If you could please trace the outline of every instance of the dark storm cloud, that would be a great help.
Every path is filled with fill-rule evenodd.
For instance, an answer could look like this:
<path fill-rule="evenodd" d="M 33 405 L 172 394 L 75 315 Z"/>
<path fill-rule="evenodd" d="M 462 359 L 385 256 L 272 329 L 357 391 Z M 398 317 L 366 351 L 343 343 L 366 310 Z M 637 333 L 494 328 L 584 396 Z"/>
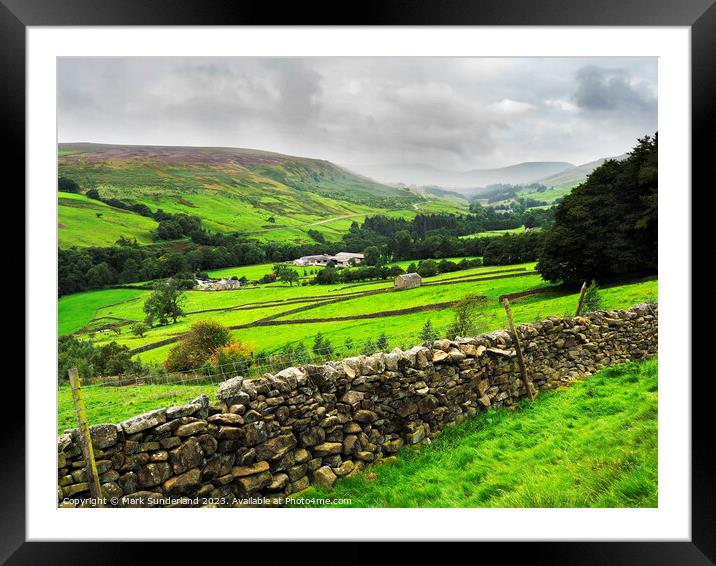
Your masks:
<path fill-rule="evenodd" d="M 367 173 L 378 164 L 422 165 L 455 170 L 502 166 L 522 161 L 554 160 L 578 163 L 626 151 L 639 136 L 656 131 L 656 60 L 631 58 L 566 58 L 562 59 L 462 58 L 66 58 L 58 62 L 58 125 L 60 141 L 92 141 L 112 143 L 250 147 L 327 159 Z"/>
<path fill-rule="evenodd" d="M 638 87 L 630 84 L 628 74 L 622 69 L 610 69 L 593 66 L 587 66 L 579 70 L 576 77 L 577 81 L 577 87 L 574 97 L 578 106 L 591 110 L 614 110 L 621 111 L 628 110 L 651 111 L 656 109 L 656 99 L 647 93 L 639 92 Z"/>

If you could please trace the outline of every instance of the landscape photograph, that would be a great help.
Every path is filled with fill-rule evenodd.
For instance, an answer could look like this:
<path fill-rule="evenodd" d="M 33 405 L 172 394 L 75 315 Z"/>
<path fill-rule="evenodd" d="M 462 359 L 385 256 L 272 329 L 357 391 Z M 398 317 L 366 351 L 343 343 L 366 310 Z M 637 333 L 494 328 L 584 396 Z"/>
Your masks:
<path fill-rule="evenodd" d="M 658 508 L 658 188 L 657 57 L 474 58 L 456 57 L 62 57 L 57 59 L 57 507 L 88 507 L 339 508 Z"/>

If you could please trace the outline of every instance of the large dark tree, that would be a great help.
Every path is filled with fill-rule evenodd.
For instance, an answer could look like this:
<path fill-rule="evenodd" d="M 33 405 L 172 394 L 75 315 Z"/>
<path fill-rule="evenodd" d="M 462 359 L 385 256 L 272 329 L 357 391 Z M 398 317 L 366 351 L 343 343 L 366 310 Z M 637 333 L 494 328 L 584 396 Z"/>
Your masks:
<path fill-rule="evenodd" d="M 594 279 L 600 280 L 657 273 L 657 236 L 658 136 L 642 138 L 627 158 L 621 161 L 609 160 L 595 170 L 582 185 L 575 188 L 570 195 L 565 197 L 555 212 L 555 222 L 547 234 L 537 270 L 549 281 L 577 282 Z"/>

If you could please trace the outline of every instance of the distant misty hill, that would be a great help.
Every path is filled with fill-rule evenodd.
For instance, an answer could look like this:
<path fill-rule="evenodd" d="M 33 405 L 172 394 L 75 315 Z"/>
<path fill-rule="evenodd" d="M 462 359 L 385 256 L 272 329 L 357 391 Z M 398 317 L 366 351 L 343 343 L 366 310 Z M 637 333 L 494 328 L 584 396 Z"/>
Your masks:
<path fill-rule="evenodd" d="M 608 159 L 623 160 L 629 155 L 625 153 L 614 157 L 598 159 L 581 165 L 575 166 L 540 179 L 536 179 L 535 181 L 548 187 L 556 187 L 571 186 L 585 181 L 588 175 Z"/>
<path fill-rule="evenodd" d="M 442 170 L 425 164 L 392 165 L 373 165 L 355 166 L 357 170 L 383 183 L 400 183 L 423 186 L 434 185 L 442 187 L 457 189 L 471 189 L 499 183 L 508 184 L 522 184 L 534 182 L 535 180 L 550 176 L 575 167 L 571 162 L 524 162 L 506 167 L 491 169 L 477 169 L 461 172 Z"/>

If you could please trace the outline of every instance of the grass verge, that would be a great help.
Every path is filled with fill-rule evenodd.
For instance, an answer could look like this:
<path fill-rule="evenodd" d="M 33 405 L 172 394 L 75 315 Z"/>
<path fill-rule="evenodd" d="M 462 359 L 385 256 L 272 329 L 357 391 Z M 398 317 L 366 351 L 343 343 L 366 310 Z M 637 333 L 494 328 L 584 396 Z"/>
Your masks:
<path fill-rule="evenodd" d="M 446 428 L 430 445 L 402 449 L 394 463 L 372 466 L 354 477 L 340 479 L 332 490 L 309 488 L 294 497 L 339 499 L 350 500 L 349 507 L 549 507 L 654 507 L 658 506 L 657 457 L 657 358 L 638 363 L 633 362 L 608 368 L 565 389 L 541 393 L 533 403 L 523 402 L 516 413 L 501 409 L 486 412 L 469 421 Z"/>

